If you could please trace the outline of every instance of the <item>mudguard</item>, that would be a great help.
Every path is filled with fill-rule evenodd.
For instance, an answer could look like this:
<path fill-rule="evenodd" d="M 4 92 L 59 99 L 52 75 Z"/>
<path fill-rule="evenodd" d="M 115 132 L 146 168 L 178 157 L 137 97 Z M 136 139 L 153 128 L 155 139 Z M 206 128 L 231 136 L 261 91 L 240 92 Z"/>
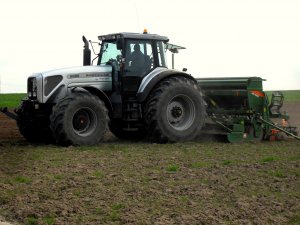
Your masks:
<path fill-rule="evenodd" d="M 168 77 L 176 76 L 180 76 L 185 77 L 192 80 L 197 84 L 197 83 L 196 79 L 189 74 L 186 73 L 181 71 L 173 70 L 168 69 L 164 67 L 159 67 L 157 68 L 156 68 L 143 78 L 137 93 L 137 99 L 140 103 L 141 102 L 145 101 L 151 91 L 155 86 L 157 84 L 162 80 Z"/>

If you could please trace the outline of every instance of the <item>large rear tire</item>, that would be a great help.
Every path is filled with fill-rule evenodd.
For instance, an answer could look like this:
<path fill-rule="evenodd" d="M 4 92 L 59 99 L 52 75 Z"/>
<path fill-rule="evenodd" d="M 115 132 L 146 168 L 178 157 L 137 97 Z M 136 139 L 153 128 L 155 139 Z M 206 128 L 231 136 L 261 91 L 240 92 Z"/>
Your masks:
<path fill-rule="evenodd" d="M 76 92 L 71 94 L 67 97 L 58 102 L 53 108 L 52 114 L 50 118 L 51 122 L 51 129 L 57 143 L 63 145 L 94 145 L 99 143 L 102 139 L 105 133 L 108 129 L 108 125 L 109 121 L 108 112 L 106 108 L 104 103 L 97 97 L 88 93 L 82 92 Z"/>
<path fill-rule="evenodd" d="M 173 142 L 181 142 L 193 140 L 198 135 L 202 128 L 205 120 L 205 104 L 201 93 L 197 84 L 193 81 L 183 77 L 171 77 L 162 81 L 154 88 L 149 97 L 145 107 L 145 118 L 147 126 L 147 130 L 152 141 L 160 143 Z"/>

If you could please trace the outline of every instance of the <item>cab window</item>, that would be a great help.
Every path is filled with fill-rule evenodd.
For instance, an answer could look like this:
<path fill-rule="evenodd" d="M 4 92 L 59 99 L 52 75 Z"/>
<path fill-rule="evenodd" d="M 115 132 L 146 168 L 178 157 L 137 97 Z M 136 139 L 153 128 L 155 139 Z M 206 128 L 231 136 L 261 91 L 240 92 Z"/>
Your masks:
<path fill-rule="evenodd" d="M 128 40 L 126 44 L 125 65 L 126 76 L 127 75 L 143 76 L 146 75 L 153 67 L 153 52 L 152 45 L 151 41 L 132 40 Z"/>
<path fill-rule="evenodd" d="M 117 45 L 116 42 L 103 42 L 101 46 L 100 55 L 99 59 L 98 64 L 99 65 L 107 64 L 110 60 L 118 60 L 118 58 L 122 56 L 121 50 L 117 49 Z"/>

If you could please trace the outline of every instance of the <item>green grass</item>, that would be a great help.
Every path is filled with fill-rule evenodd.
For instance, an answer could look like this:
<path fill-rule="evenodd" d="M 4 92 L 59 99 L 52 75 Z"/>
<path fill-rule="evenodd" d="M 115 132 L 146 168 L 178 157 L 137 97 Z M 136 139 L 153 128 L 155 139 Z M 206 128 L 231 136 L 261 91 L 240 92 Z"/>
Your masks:
<path fill-rule="evenodd" d="M 100 171 L 96 171 L 92 174 L 97 178 L 102 178 L 103 176 L 102 172 Z"/>
<path fill-rule="evenodd" d="M 288 222 L 288 224 L 299 225 L 300 223 L 300 213 L 297 213 L 299 214 L 291 218 Z"/>
<path fill-rule="evenodd" d="M 4 107 L 13 108 L 17 107 L 20 103 L 22 99 L 26 97 L 26 94 L 22 93 L 18 93 L 16 94 L 0 94 L 0 107 Z"/>
<path fill-rule="evenodd" d="M 278 178 L 283 178 L 287 176 L 283 173 L 283 172 L 279 170 L 274 170 L 276 171 L 270 171 L 269 175 L 270 173 L 270 175 Z"/>
<path fill-rule="evenodd" d="M 283 91 L 280 91 L 283 93 L 284 97 L 284 101 L 287 102 L 300 102 L 300 90 L 287 90 Z M 270 101 L 271 101 L 271 99 L 273 91 L 266 91 L 267 94 Z"/>
<path fill-rule="evenodd" d="M 55 224 L 55 217 L 50 215 L 46 215 L 48 216 L 44 217 L 43 222 L 44 220 L 44 223 L 48 225 L 52 225 Z"/>
<path fill-rule="evenodd" d="M 26 218 L 25 223 L 27 225 L 34 225 L 38 224 L 38 222 L 37 218 L 33 217 L 34 216 L 30 216 Z"/>
<path fill-rule="evenodd" d="M 26 97 L 26 94 L 24 93 L 19 93 L 17 94 L 0 94 L 0 107 L 7 107 L 12 108 L 17 107 L 20 103 L 22 99 Z M 300 90 L 285 90 L 287 91 L 282 91 L 284 95 L 285 99 L 285 102 L 299 102 L 300 100 Z M 270 100 L 273 91 L 266 91 L 267 94 Z"/>
<path fill-rule="evenodd" d="M 229 165 L 233 163 L 231 160 L 225 160 L 221 163 L 224 165 Z"/>
<path fill-rule="evenodd" d="M 169 172 L 176 172 L 180 170 L 180 167 L 177 165 L 169 165 L 166 170 Z"/>
<path fill-rule="evenodd" d="M 206 162 L 200 162 L 202 161 L 198 162 L 192 163 L 191 168 L 194 169 L 208 167 L 210 166 L 210 164 Z"/>
<path fill-rule="evenodd" d="M 266 157 L 261 160 L 262 163 L 266 163 L 275 161 L 278 160 L 274 157 L 270 156 L 271 157 Z"/>
<path fill-rule="evenodd" d="M 30 184 L 32 182 L 30 178 L 23 176 L 18 176 L 14 178 L 14 182 L 19 183 Z"/>

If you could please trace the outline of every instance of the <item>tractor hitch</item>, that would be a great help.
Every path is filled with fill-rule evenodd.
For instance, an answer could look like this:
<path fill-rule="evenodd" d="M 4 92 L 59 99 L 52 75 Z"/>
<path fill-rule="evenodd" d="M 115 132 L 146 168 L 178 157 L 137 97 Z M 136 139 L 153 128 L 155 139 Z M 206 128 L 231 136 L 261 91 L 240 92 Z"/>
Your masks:
<path fill-rule="evenodd" d="M 12 119 L 17 120 L 17 115 L 16 114 L 9 111 L 8 112 L 8 108 L 6 107 L 0 107 L 0 112 L 4 113 L 5 115 Z"/>

